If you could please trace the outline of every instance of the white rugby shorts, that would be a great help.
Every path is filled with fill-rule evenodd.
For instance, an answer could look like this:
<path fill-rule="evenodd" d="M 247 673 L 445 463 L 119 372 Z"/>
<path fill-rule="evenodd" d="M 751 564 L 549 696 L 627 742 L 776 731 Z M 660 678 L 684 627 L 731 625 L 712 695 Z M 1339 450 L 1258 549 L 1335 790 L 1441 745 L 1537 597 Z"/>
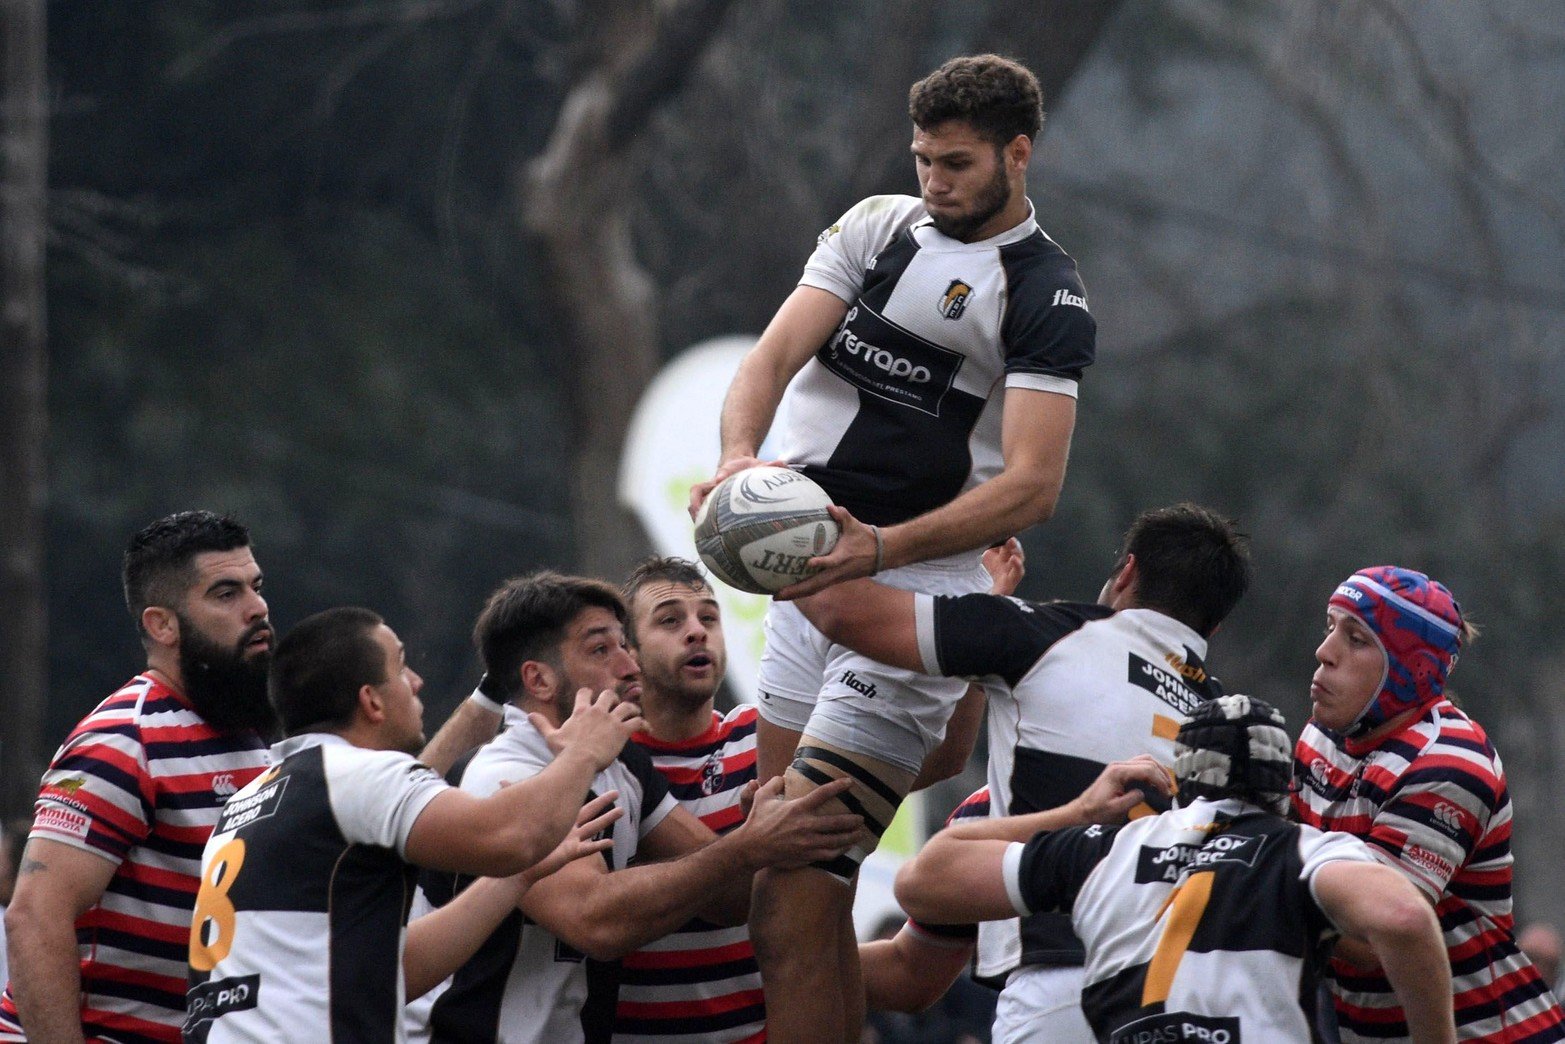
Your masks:
<path fill-rule="evenodd" d="M 884 665 L 826 640 L 791 602 L 772 602 L 765 621 L 765 647 L 758 672 L 759 712 L 771 724 L 809 735 L 835 747 L 882 761 L 916 774 L 925 758 L 943 739 L 947 721 L 969 684 L 961 679 L 937 677 Z M 977 552 L 887 570 L 874 579 L 896 588 L 938 595 L 950 595 L 989 591 L 992 581 Z"/>

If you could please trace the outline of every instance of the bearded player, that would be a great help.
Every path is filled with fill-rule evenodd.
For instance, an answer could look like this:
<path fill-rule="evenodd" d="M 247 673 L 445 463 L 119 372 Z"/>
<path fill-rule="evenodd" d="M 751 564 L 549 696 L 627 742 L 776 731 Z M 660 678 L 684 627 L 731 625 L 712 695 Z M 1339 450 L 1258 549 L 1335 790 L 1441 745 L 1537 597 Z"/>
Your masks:
<path fill-rule="evenodd" d="M 836 777 L 855 780 L 848 806 L 863 814 L 875 837 L 829 865 L 767 872 L 758 881 L 752 927 L 766 985 L 770 1033 L 775 1040 L 857 1040 L 863 1013 L 850 911 L 857 872 L 940 739 L 965 683 L 886 667 L 826 641 L 787 600 L 849 578 L 880 574 L 888 585 L 935 594 L 961 594 L 989 588 L 978 551 L 1051 516 L 1061 489 L 1075 417 L 1077 382 L 1094 357 L 1095 327 L 1074 261 L 1039 229 L 1025 191 L 1025 175 L 1043 116 L 1038 82 L 1023 66 L 991 54 L 953 59 L 912 88 L 909 107 L 920 196 L 881 196 L 863 200 L 823 233 L 800 281 L 736 374 L 723 408 L 721 458 L 715 476 L 692 491 L 692 514 L 720 480 L 751 465 L 787 391 L 783 457 L 821 485 L 839 506 L 844 533 L 815 576 L 784 591 L 769 613 L 759 682 L 761 778 L 787 770 L 787 793 L 798 796 Z"/>

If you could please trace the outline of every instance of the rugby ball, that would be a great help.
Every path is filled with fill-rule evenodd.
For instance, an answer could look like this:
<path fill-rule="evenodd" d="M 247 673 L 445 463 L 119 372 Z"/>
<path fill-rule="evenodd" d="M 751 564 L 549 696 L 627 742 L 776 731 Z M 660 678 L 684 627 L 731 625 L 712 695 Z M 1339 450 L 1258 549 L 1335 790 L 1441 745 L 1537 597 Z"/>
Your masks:
<path fill-rule="evenodd" d="M 808 560 L 832 551 L 841 529 L 826 509 L 832 502 L 823 489 L 801 473 L 782 467 L 758 466 L 735 473 L 718 485 L 704 502 L 695 522 L 695 541 L 698 555 L 709 570 L 726 584 L 740 590 L 760 594 L 774 593 L 809 576 Z"/>

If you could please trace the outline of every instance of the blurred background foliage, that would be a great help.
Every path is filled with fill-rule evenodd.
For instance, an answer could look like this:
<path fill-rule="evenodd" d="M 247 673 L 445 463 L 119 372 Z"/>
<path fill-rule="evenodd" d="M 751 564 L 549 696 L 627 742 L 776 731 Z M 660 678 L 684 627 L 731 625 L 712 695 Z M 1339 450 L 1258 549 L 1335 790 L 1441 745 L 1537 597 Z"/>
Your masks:
<path fill-rule="evenodd" d="M 476 677 L 466 634 L 482 597 L 501 577 L 540 566 L 613 570 L 643 549 L 589 512 L 614 489 L 611 468 L 582 454 L 586 427 L 624 423 L 615 390 L 643 372 L 610 365 L 617 330 L 662 358 L 713 334 L 760 331 L 794 282 L 818 231 L 863 194 L 915 190 L 904 104 L 908 83 L 953 53 L 996 48 L 1033 64 L 1050 88 L 1049 116 L 1029 181 L 1041 225 L 1079 259 L 1100 328 L 1099 361 L 1085 381 L 1070 474 L 1057 518 L 1029 535 L 1029 597 L 1093 598 L 1124 527 L 1144 507 L 1190 498 L 1236 515 L 1254 539 L 1258 584 L 1214 643 L 1211 661 L 1230 688 L 1267 696 L 1301 724 L 1325 597 L 1354 567 L 1396 561 L 1443 578 L 1488 632 L 1465 656 L 1453 684 L 1505 753 L 1517 805 L 1520 908 L 1565 921 L 1565 897 L 1546 890 L 1565 848 L 1551 805 L 1561 777 L 1565 553 L 1565 123 L 1565 12 L 1554 5 L 1493 0 L 1456 5 L 1393 0 L 1157 0 L 1051 3 L 884 0 L 637 3 L 630 0 L 381 0 L 49 4 L 48 745 L 135 668 L 141 656 L 117 593 L 118 555 L 128 534 L 155 516 L 194 505 L 235 511 L 253 527 L 278 625 L 338 602 L 372 605 L 406 637 L 435 724 Z M 648 292 L 594 333 L 584 314 L 618 290 L 568 273 L 540 242 L 554 204 L 580 190 L 576 219 L 603 220 L 607 270 Z M 563 155 L 567 177 L 539 195 L 536 160 L 573 129 L 567 114 L 597 82 L 628 116 Z"/>

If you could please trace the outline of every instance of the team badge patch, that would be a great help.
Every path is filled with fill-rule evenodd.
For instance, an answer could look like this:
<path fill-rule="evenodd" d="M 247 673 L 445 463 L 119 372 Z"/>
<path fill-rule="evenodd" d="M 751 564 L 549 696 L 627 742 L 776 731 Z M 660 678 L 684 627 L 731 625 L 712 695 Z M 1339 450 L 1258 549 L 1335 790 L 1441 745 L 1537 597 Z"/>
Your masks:
<path fill-rule="evenodd" d="M 943 317 L 949 320 L 958 320 L 965 310 L 969 298 L 972 292 L 972 286 L 959 279 L 951 281 L 940 301 L 939 310 Z"/>
<path fill-rule="evenodd" d="M 701 780 L 701 789 L 703 796 L 711 796 L 721 791 L 725 777 L 722 761 L 714 757 L 706 762 L 702 769 Z"/>

